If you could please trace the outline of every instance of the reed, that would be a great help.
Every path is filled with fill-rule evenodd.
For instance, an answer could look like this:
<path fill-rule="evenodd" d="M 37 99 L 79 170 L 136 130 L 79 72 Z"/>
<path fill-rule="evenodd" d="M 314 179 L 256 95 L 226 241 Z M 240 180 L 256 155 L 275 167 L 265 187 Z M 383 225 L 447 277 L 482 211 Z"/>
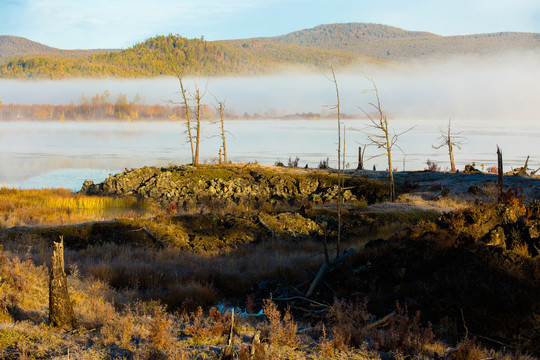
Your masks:
<path fill-rule="evenodd" d="M 23 225 L 64 224 L 86 221 L 103 220 L 117 217 L 123 213 L 133 210 L 137 212 L 144 212 L 148 209 L 144 203 L 132 197 L 117 197 L 91 196 L 72 193 L 70 190 L 62 189 L 20 190 L 16 189 L 0 188 L 0 227 L 4 228 Z"/>

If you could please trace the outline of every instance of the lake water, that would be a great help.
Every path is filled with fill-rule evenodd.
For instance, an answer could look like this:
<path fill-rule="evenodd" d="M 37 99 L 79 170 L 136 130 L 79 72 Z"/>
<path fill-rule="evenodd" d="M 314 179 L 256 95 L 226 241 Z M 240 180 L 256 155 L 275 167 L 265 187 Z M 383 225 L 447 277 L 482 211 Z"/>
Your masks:
<path fill-rule="evenodd" d="M 86 178 L 99 183 L 111 174 L 146 165 L 161 166 L 190 163 L 191 159 L 189 146 L 186 142 L 185 125 L 180 122 L 163 121 L 157 122 L 0 122 L 0 185 L 23 188 L 64 187 L 77 191 Z M 289 158 L 300 157 L 299 166 L 316 167 L 320 161 L 329 158 L 331 167 L 336 166 L 337 133 L 336 121 L 318 120 L 309 121 L 283 120 L 230 120 L 225 123 L 229 133 L 227 141 L 228 158 L 233 162 L 257 162 L 261 164 L 274 164 L 277 160 L 287 164 Z M 528 167 L 535 168 L 540 167 L 540 124 L 536 121 L 504 123 L 484 120 L 470 121 L 452 121 L 454 132 L 462 132 L 466 142 L 461 149 L 455 149 L 455 158 L 458 169 L 462 169 L 467 164 L 475 162 L 478 168 L 496 166 L 496 145 L 500 146 L 503 151 L 505 170 L 523 165 L 527 155 L 531 156 Z M 396 148 L 393 153 L 394 165 L 399 170 L 423 170 L 429 158 L 444 169 L 449 166 L 447 149 L 434 150 L 431 145 L 439 144 L 440 130 L 447 128 L 447 119 L 432 120 L 392 120 L 390 126 L 398 133 L 415 125 L 412 130 L 402 136 L 398 144 L 403 152 Z M 356 168 L 359 144 L 366 144 L 366 136 L 358 130 L 365 128 L 366 120 L 344 120 L 346 131 L 346 161 L 351 168 Z M 212 162 L 217 160 L 220 143 L 218 126 L 205 121 L 202 134 L 200 162 Z M 371 169 L 375 165 L 378 170 L 386 170 L 385 158 L 366 159 L 381 152 L 372 146 L 367 148 L 365 168 Z"/>

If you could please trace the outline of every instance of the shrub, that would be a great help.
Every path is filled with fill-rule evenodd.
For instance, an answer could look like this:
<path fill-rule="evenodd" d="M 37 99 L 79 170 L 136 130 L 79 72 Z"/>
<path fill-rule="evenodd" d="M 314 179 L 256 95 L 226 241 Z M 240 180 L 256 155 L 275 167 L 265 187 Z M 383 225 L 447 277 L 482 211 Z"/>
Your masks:
<path fill-rule="evenodd" d="M 329 159 L 327 156 L 326 160 L 320 160 L 318 167 L 320 169 L 329 169 Z"/>
<path fill-rule="evenodd" d="M 151 324 L 150 325 L 150 330 L 149 339 L 152 346 L 156 351 L 166 351 L 171 349 L 176 339 L 176 337 L 173 332 L 173 326 L 174 324 L 169 314 L 165 311 L 165 307 L 156 305 L 154 308 L 154 311 Z"/>
<path fill-rule="evenodd" d="M 134 318 L 131 313 L 127 312 L 114 318 L 103 326 L 100 331 L 102 343 L 107 346 L 108 345 L 114 344 L 122 348 L 127 348 L 131 340 L 134 329 Z"/>
<path fill-rule="evenodd" d="M 426 163 L 427 165 L 427 167 L 423 170 L 430 172 L 440 172 L 440 166 L 439 166 L 434 162 L 428 159 Z"/>
<path fill-rule="evenodd" d="M 264 338 L 267 338 L 273 345 L 295 347 L 297 343 L 297 326 L 293 319 L 289 309 L 287 307 L 283 316 L 271 298 L 263 300 L 263 311 L 268 320 L 265 330 Z"/>
<path fill-rule="evenodd" d="M 413 319 L 409 318 L 408 309 L 406 305 L 402 308 L 397 301 L 396 306 L 395 314 L 390 320 L 390 325 L 389 329 L 381 330 L 376 334 L 376 347 L 380 350 L 398 352 L 405 354 L 415 354 L 424 353 L 427 345 L 433 341 L 434 336 L 430 322 L 426 327 L 422 327 L 420 320 L 420 311 L 417 311 Z"/>
<path fill-rule="evenodd" d="M 213 306 L 209 311 L 208 316 L 205 316 L 201 306 L 199 306 L 196 311 L 188 315 L 185 312 L 182 316 L 184 325 L 184 334 L 190 336 L 198 341 L 217 336 L 220 337 L 228 332 L 230 325 L 231 314 L 228 311 L 226 314 L 222 314 Z"/>
<path fill-rule="evenodd" d="M 365 339 L 368 332 L 364 330 L 364 326 L 371 320 L 372 316 L 367 310 L 367 300 L 350 302 L 335 298 L 332 306 L 329 311 L 328 318 L 330 324 L 333 324 L 332 331 L 332 338 L 331 342 L 332 347 L 338 350 L 343 350 L 348 346 L 359 346 Z"/>
<path fill-rule="evenodd" d="M 299 164 L 299 160 L 300 160 L 298 156 L 295 156 L 297 157 L 293 160 L 289 156 L 288 163 L 288 167 L 291 168 L 297 168 Z"/>

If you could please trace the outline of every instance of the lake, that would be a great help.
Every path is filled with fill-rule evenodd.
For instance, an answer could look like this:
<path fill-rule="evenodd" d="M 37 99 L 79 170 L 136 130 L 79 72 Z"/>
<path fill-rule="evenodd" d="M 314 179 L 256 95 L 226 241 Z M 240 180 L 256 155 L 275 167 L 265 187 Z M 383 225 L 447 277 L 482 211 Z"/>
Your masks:
<path fill-rule="evenodd" d="M 185 126 L 182 122 L 165 121 L 143 122 L 0 122 L 0 185 L 23 188 L 65 187 L 77 192 L 86 178 L 99 183 L 111 174 L 146 165 L 159 166 L 190 163 L 191 159 L 190 149 L 186 141 Z M 316 167 L 320 161 L 329 158 L 331 167 L 336 167 L 337 131 L 336 121 L 324 120 L 226 120 L 226 127 L 229 132 L 227 142 L 228 157 L 233 162 L 256 162 L 270 165 L 280 161 L 287 165 L 288 159 L 300 157 L 299 166 Z M 511 123 L 481 119 L 474 121 L 457 120 L 452 122 L 453 130 L 465 136 L 465 143 L 461 149 L 455 149 L 456 166 L 460 169 L 475 161 L 477 168 L 496 166 L 496 145 L 500 146 L 503 152 L 505 170 L 522 166 L 527 155 L 531 156 L 528 167 L 535 168 L 540 167 L 540 149 L 537 142 L 540 137 L 540 124 L 535 121 L 515 121 Z M 389 125 L 397 133 L 414 126 L 412 130 L 401 136 L 398 144 L 402 150 L 395 148 L 393 152 L 394 167 L 400 170 L 423 170 L 428 159 L 440 165 L 442 170 L 449 167 L 447 148 L 436 150 L 431 146 L 439 144 L 440 130 L 446 129 L 449 119 L 417 120 L 400 120 L 392 120 Z M 350 168 L 356 168 L 359 144 L 366 144 L 366 137 L 361 131 L 367 124 L 365 120 L 348 120 L 344 122 L 346 130 L 346 161 Z M 221 140 L 217 136 L 220 127 L 209 122 L 203 122 L 200 162 L 216 163 Z M 372 146 L 367 148 L 365 167 L 371 170 L 375 164 L 377 170 L 386 170 L 385 158 L 367 159 L 381 152 Z"/>

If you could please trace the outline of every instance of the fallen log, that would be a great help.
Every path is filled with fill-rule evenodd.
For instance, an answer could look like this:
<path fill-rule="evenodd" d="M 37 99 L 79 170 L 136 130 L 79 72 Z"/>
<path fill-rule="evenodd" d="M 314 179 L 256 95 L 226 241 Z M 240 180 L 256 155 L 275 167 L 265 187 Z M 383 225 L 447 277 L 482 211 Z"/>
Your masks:
<path fill-rule="evenodd" d="M 329 263 L 325 262 L 321 267 L 318 272 L 310 286 L 305 296 L 307 297 L 311 296 L 316 287 L 322 278 L 326 270 L 330 267 L 335 265 L 339 263 L 345 259 L 354 252 L 354 248 L 351 248 L 346 251 L 329 264 Z"/>

